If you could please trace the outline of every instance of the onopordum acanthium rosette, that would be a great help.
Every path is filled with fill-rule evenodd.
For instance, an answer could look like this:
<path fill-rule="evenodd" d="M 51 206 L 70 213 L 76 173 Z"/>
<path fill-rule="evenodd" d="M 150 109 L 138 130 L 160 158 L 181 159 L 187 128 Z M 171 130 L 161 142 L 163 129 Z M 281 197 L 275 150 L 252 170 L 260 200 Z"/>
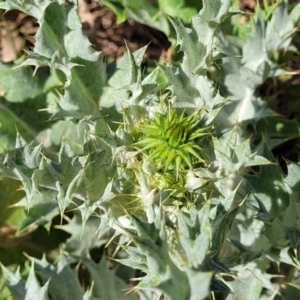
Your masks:
<path fill-rule="evenodd" d="M 176 179 L 178 179 L 180 172 L 184 172 L 188 166 L 191 171 L 194 164 L 205 162 L 205 151 L 203 145 L 210 133 L 208 127 L 201 128 L 199 124 L 201 120 L 197 112 L 187 116 L 186 117 L 184 111 L 179 115 L 177 112 L 176 108 L 169 108 L 166 113 L 155 113 L 153 117 L 141 123 L 140 128 L 141 135 L 138 140 L 134 145 L 143 154 L 145 154 L 156 169 L 165 173 L 169 171 L 176 171 Z"/>

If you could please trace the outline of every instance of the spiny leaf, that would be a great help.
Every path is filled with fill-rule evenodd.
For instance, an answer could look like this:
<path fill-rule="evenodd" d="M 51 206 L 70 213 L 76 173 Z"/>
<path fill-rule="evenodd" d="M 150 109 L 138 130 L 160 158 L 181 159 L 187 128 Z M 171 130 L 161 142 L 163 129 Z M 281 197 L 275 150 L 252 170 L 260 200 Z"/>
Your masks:
<path fill-rule="evenodd" d="M 198 16 L 193 17 L 191 27 L 190 29 L 185 28 L 180 20 L 175 18 L 169 17 L 177 33 L 177 42 L 181 47 L 181 49 L 184 53 L 182 67 L 186 74 L 197 73 L 197 71 L 207 68 L 206 58 L 211 54 L 213 42 L 213 38 L 215 31 L 212 25 L 216 26 L 217 23 L 220 23 L 221 18 L 226 14 L 230 5 L 230 1 L 215 1 L 213 2 L 206 0 L 203 3 L 203 7 Z"/>
<path fill-rule="evenodd" d="M 182 246 L 186 254 L 188 262 L 188 266 L 195 269 L 200 266 L 203 262 L 207 254 L 209 248 L 210 242 L 210 223 L 207 224 L 209 213 L 209 204 L 208 201 L 198 213 L 195 209 L 191 209 L 190 213 L 190 217 L 187 216 L 182 212 L 178 214 L 178 227 L 180 234 L 179 239 Z M 203 219 L 199 218 L 203 217 Z"/>
<path fill-rule="evenodd" d="M 33 77 L 32 72 L 28 67 L 13 69 L 14 65 L 10 64 L 5 64 L 0 61 L 0 78 L 1 84 L 0 91 L 2 96 L 4 96 L 7 101 L 14 103 L 23 102 L 30 98 L 34 98 L 43 93 L 43 89 L 42 86 L 43 82 L 43 78 L 37 76 Z M 22 86 L 22 89 L 16 88 L 16 84 Z"/>
<path fill-rule="evenodd" d="M 283 182 L 283 173 L 279 165 L 273 164 L 269 165 L 262 165 L 260 168 L 260 173 L 252 175 L 245 175 L 248 184 L 253 191 L 256 198 L 260 199 L 265 206 L 268 211 L 272 214 L 276 214 L 288 207 L 289 201 L 289 195 L 285 186 Z M 268 159 L 272 160 L 269 150 L 265 149 L 264 157 Z"/>
<path fill-rule="evenodd" d="M 186 270 L 188 278 L 190 287 L 191 287 L 190 300 L 206 300 L 210 293 L 211 282 L 213 274 L 212 272 L 200 272 L 199 270 L 193 269 L 188 269 L 187 272 Z M 199 288 L 199 283 L 201 283 L 201 288 Z"/>
<path fill-rule="evenodd" d="M 94 248 L 98 248 L 107 243 L 107 242 L 110 237 L 111 230 L 108 226 L 104 226 L 100 223 L 105 223 L 105 221 L 97 217 L 92 217 L 87 220 L 83 225 L 79 216 L 75 215 L 69 223 L 65 225 L 56 226 L 71 235 L 67 240 L 64 246 L 64 250 L 70 255 L 69 260 L 72 261 L 76 261 L 80 257 L 85 257 L 87 252 Z"/>
<path fill-rule="evenodd" d="M 48 294 L 49 282 L 48 280 L 42 287 L 36 277 L 34 270 L 34 264 L 32 263 L 26 282 L 20 277 L 19 269 L 14 273 L 10 271 L 2 265 L 1 266 L 2 271 L 5 277 L 8 282 L 8 286 L 15 300 L 39 300 L 37 299 L 45 300 L 49 300 Z"/>
<path fill-rule="evenodd" d="M 36 34 L 36 41 L 33 54 L 31 54 L 30 60 L 26 64 L 30 63 L 35 64 L 35 60 L 42 61 L 45 63 L 61 69 L 66 74 L 67 78 L 65 88 L 65 92 L 59 103 L 61 109 L 58 113 L 63 115 L 76 117 L 88 115 L 98 115 L 98 103 L 103 90 L 104 83 L 106 79 L 105 67 L 103 63 L 99 58 L 99 54 L 93 50 L 86 37 L 83 36 L 81 29 L 81 24 L 74 4 L 68 3 L 66 5 L 55 2 L 49 2 L 43 3 L 41 11 L 34 9 L 30 9 L 33 4 L 35 9 L 38 3 L 33 3 L 29 1 L 21 4 L 25 11 L 28 7 L 29 13 L 33 13 L 38 20 L 40 26 Z"/>
<path fill-rule="evenodd" d="M 83 262 L 89 271 L 92 279 L 95 283 L 92 290 L 92 295 L 98 299 L 125 300 L 132 300 L 137 299 L 133 293 L 127 293 L 131 288 L 121 279 L 116 275 L 114 270 L 110 270 L 107 265 L 107 261 L 105 257 L 103 257 L 98 264 L 94 263 L 92 259 L 83 259 Z"/>
<path fill-rule="evenodd" d="M 217 260 L 221 250 L 224 239 L 227 232 L 231 227 L 233 221 L 238 212 L 239 208 L 240 207 L 237 207 L 231 211 L 227 212 L 222 204 L 218 204 L 216 214 L 212 229 L 211 240 L 211 254 L 214 261 L 215 257 Z"/>
<path fill-rule="evenodd" d="M 84 292 L 79 282 L 76 271 L 71 269 L 64 257 L 60 257 L 58 261 L 57 265 L 53 265 L 47 262 L 45 258 L 41 260 L 35 259 L 31 259 L 34 263 L 36 272 L 44 285 L 51 278 L 48 288 L 49 293 L 52 298 L 59 300 L 76 300 L 82 299 Z"/>

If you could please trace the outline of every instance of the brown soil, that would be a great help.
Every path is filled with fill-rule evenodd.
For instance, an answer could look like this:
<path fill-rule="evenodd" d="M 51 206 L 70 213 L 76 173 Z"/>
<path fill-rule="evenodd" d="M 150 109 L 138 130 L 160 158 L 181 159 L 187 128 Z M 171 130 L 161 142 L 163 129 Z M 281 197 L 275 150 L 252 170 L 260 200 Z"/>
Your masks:
<path fill-rule="evenodd" d="M 166 55 L 171 45 L 164 33 L 150 27 L 131 20 L 126 21 L 120 24 L 117 24 L 116 16 L 111 10 L 100 3 L 88 0 L 86 1 L 80 1 L 79 11 L 83 22 L 83 31 L 94 46 L 95 49 L 102 52 L 104 56 L 116 58 L 122 56 L 126 49 L 126 44 L 131 51 L 133 51 L 142 47 L 148 45 L 145 59 L 151 59 L 158 60 L 161 55 Z"/>
<path fill-rule="evenodd" d="M 0 12 L 0 60 L 4 62 L 8 62 L 12 61 L 18 57 L 23 54 L 21 49 L 29 49 L 33 48 L 34 40 L 34 36 L 37 30 L 38 25 L 33 17 L 29 16 L 24 13 L 19 11 L 14 10 L 8 12 L 4 14 Z"/>

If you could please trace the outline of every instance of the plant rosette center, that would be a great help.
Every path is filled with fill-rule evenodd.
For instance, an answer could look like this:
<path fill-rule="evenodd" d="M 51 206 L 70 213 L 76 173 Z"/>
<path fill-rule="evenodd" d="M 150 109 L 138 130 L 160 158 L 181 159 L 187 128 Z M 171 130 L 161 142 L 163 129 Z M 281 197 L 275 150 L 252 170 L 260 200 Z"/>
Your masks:
<path fill-rule="evenodd" d="M 141 154 L 141 159 L 148 159 L 154 171 L 167 175 L 166 182 L 169 182 L 170 177 L 170 172 L 174 174 L 174 180 L 177 181 L 182 175 L 186 173 L 188 169 L 192 170 L 196 163 L 205 163 L 205 149 L 204 144 L 207 137 L 211 134 L 208 127 L 200 127 L 201 119 L 198 112 L 186 116 L 183 111 L 180 115 L 175 108 L 169 108 L 166 113 L 155 113 L 153 117 L 140 123 L 139 132 L 140 130 L 138 141 L 134 143 L 134 147 L 139 150 L 139 154 Z"/>

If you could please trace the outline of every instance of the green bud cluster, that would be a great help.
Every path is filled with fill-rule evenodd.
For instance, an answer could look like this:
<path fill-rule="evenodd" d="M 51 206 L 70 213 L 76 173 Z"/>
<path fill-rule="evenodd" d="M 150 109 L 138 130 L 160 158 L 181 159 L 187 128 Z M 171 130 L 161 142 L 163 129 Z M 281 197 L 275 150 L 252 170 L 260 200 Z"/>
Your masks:
<path fill-rule="evenodd" d="M 147 155 L 156 168 L 165 171 L 176 170 L 176 178 L 178 178 L 180 171 L 184 171 L 187 167 L 193 170 L 193 164 L 196 163 L 205 162 L 205 151 L 200 142 L 210 134 L 208 127 L 201 128 L 197 126 L 201 120 L 197 112 L 188 116 L 185 116 L 184 112 L 179 115 L 177 112 L 176 108 L 170 108 L 165 114 L 161 113 L 156 113 L 153 118 L 145 122 L 141 126 L 141 131 L 142 135 L 140 140 L 134 144 L 136 148 L 141 149 L 142 153 Z"/>

